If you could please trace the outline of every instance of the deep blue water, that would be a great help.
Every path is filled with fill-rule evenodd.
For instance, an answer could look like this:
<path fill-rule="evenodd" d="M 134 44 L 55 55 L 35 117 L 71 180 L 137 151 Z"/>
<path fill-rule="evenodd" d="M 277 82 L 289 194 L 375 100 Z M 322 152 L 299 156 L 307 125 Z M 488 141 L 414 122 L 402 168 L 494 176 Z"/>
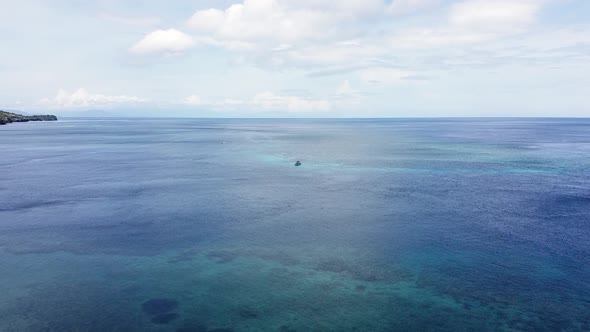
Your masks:
<path fill-rule="evenodd" d="M 58 122 L 22 123 L 0 126 L 0 331 L 216 331 L 446 331 L 590 331 L 590 119 L 257 120 L 146 119 L 64 120 Z"/>

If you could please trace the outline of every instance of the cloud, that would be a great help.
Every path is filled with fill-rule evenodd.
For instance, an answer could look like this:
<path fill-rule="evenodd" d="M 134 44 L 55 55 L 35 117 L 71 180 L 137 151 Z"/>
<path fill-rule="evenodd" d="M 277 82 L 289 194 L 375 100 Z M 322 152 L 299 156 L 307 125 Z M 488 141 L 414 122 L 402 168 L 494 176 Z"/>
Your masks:
<path fill-rule="evenodd" d="M 242 4 L 235 4 L 225 10 L 211 9 L 196 12 L 188 22 L 188 26 L 198 33 L 207 33 L 222 43 L 229 44 L 239 42 L 247 45 L 267 43 L 277 44 L 292 43 L 300 40 L 319 37 L 322 31 L 326 29 L 316 30 L 326 24 L 325 20 L 327 16 L 311 12 L 306 17 L 299 12 L 289 12 L 276 1 L 268 0 L 247 0 Z"/>
<path fill-rule="evenodd" d="M 156 30 L 145 35 L 141 40 L 131 47 L 130 52 L 137 54 L 148 54 L 152 53 L 175 54 L 181 53 L 194 46 L 194 41 L 192 37 L 182 32 L 175 29 L 169 29 L 165 30 Z"/>
<path fill-rule="evenodd" d="M 247 104 L 249 104 L 244 101 L 239 99 L 230 98 L 226 98 L 220 103 L 219 104 L 219 105 L 233 107 L 239 106 Z"/>
<path fill-rule="evenodd" d="M 334 97 L 334 103 L 338 109 L 344 109 L 348 108 L 353 105 L 358 106 L 365 94 L 360 92 L 354 88 L 351 84 L 349 80 L 344 80 L 337 86 Z"/>
<path fill-rule="evenodd" d="M 264 68 L 294 68 L 308 70 L 311 76 L 336 75 L 365 68 L 389 66 L 403 60 L 415 67 L 416 60 L 420 60 L 420 54 L 410 54 L 403 51 L 451 47 L 482 43 L 521 31 L 534 22 L 544 0 L 499 0 L 495 1 L 467 0 L 456 3 L 436 12 L 442 14 L 442 23 L 414 25 L 413 20 L 405 22 L 400 16 L 435 6 L 442 6 L 444 2 L 439 0 L 397 0 L 390 2 L 379 0 L 356 1 L 350 0 L 337 1 L 317 0 L 245 0 L 222 9 L 213 8 L 195 11 L 186 24 L 198 40 L 206 40 L 205 44 L 221 46 L 235 54 L 234 63 L 251 63 Z M 436 19 L 428 21 L 440 22 Z"/>
<path fill-rule="evenodd" d="M 220 109 L 229 109 L 249 111 L 266 111 L 281 112 L 298 113 L 322 111 L 327 111 L 331 109 L 332 105 L 328 100 L 307 98 L 289 95 L 279 94 L 269 91 L 264 91 L 256 94 L 252 99 L 248 100 L 231 98 L 227 98 L 220 102 L 215 102 L 208 104 L 210 107 Z"/>
<path fill-rule="evenodd" d="M 310 99 L 294 96 L 278 95 L 269 91 L 265 91 L 255 95 L 253 102 L 254 105 L 265 110 L 275 110 L 293 112 L 325 111 L 329 110 L 331 108 L 331 104 L 326 100 L 314 99 Z"/>
<path fill-rule="evenodd" d="M 275 49 L 283 45 L 290 45 L 338 38 L 358 33 L 358 27 L 353 24 L 345 24 L 377 16 L 385 12 L 387 7 L 382 0 L 376 0 L 354 1 L 350 0 L 334 1 L 288 0 L 245 0 L 241 3 L 232 5 L 223 10 L 214 8 L 196 11 L 188 21 L 187 26 L 197 33 L 211 37 L 223 45 L 230 47 L 235 44 L 253 48 L 262 46 Z"/>
<path fill-rule="evenodd" d="M 411 13 L 419 10 L 427 8 L 440 2 L 440 0 L 394 0 L 390 6 L 389 9 L 390 12 L 398 15 Z"/>
<path fill-rule="evenodd" d="M 213 44 L 239 54 L 239 62 L 254 63 L 262 67 L 276 67 L 311 68 L 329 72 L 336 68 L 351 67 L 357 68 L 370 66 L 381 58 L 390 56 L 386 36 L 400 15 L 426 8 L 439 3 L 441 0 L 397 0 L 393 1 L 375 0 L 339 0 L 243 0 L 227 7 L 198 10 L 187 20 L 187 27 L 199 38 L 209 40 L 208 44 Z"/>
<path fill-rule="evenodd" d="M 225 110 L 256 111 L 291 112 L 294 113 L 302 112 L 325 111 L 330 110 L 332 106 L 328 100 L 310 98 L 284 94 L 279 94 L 269 91 L 265 91 L 255 94 L 251 99 L 243 99 L 228 97 L 222 100 L 217 101 L 204 99 L 196 95 L 192 95 L 184 98 L 179 102 L 177 101 L 170 104 L 174 105 L 195 106 L 200 106 L 214 110 Z"/>
<path fill-rule="evenodd" d="M 350 80 L 346 80 L 342 82 L 339 85 L 336 90 L 336 94 L 339 96 L 349 96 L 354 95 L 357 93 L 352 87 L 349 81 Z"/>
<path fill-rule="evenodd" d="M 446 24 L 432 27 L 410 27 L 396 31 L 391 35 L 390 44 L 393 48 L 404 48 L 411 49 L 434 48 L 482 43 L 504 37 L 508 37 L 526 32 L 531 25 L 536 21 L 539 12 L 545 1 L 541 0 L 468 0 L 453 4 L 450 8 Z"/>
<path fill-rule="evenodd" d="M 454 4 L 451 8 L 449 20 L 451 25 L 463 29 L 470 29 L 480 31 L 503 32 L 510 32 L 523 29 L 534 22 L 541 5 L 542 1 L 538 0 L 496 0 L 492 1 L 486 0 L 470 0 Z"/>
<path fill-rule="evenodd" d="M 360 78 L 367 83 L 371 83 L 375 84 L 382 83 L 389 83 L 396 82 L 407 79 L 411 78 L 415 73 L 411 71 L 392 68 L 375 67 L 362 70 L 360 73 Z"/>
<path fill-rule="evenodd" d="M 225 23 L 226 17 L 225 12 L 217 9 L 211 8 L 212 9 L 202 10 L 195 12 L 188 22 L 188 26 L 195 30 L 207 32 L 214 32 L 222 27 Z"/>
<path fill-rule="evenodd" d="M 138 104 L 146 102 L 145 99 L 133 96 L 121 95 L 112 96 L 108 95 L 89 93 L 86 89 L 80 88 L 72 93 L 69 93 L 64 89 L 59 90 L 56 96 L 52 98 L 45 98 L 40 101 L 40 104 L 47 107 L 58 108 L 108 108 L 119 105 L 129 105 Z"/>
<path fill-rule="evenodd" d="M 409 28 L 397 32 L 390 37 L 389 44 L 393 49 L 421 49 L 438 48 L 452 46 L 456 46 L 479 43 L 491 40 L 498 36 L 494 33 L 485 33 L 467 30 L 442 28 Z"/>
<path fill-rule="evenodd" d="M 423 61 L 420 54 L 412 54 L 406 51 L 416 51 L 437 49 L 436 53 L 455 47 L 476 45 L 524 33 L 535 23 L 541 8 L 548 0 L 465 0 L 453 3 L 444 10 L 436 11 L 442 14 L 442 21 L 434 18 L 428 21 L 443 23 L 420 24 L 397 24 L 402 15 L 444 4 L 439 0 L 395 0 L 389 4 L 381 0 L 356 1 L 292 0 L 246 0 L 223 9 L 209 9 L 196 11 L 186 24 L 200 38 L 238 54 L 239 63 L 253 63 L 261 67 L 272 68 L 294 68 L 310 70 L 312 76 L 343 73 L 360 69 L 388 65 L 404 61 L 416 70 L 416 62 Z"/>
<path fill-rule="evenodd" d="M 197 95 L 190 95 L 192 96 L 185 97 L 182 101 L 182 103 L 186 105 L 197 106 L 202 105 L 204 104 L 202 98 Z"/>

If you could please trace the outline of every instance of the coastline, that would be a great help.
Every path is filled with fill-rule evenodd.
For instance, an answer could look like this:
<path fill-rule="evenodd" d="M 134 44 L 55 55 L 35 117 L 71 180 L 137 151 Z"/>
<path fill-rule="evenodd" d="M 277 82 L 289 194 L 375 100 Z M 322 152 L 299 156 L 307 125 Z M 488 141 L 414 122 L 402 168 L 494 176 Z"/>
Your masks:
<path fill-rule="evenodd" d="M 54 115 L 23 115 L 15 113 L 3 111 L 0 110 L 0 125 L 3 125 L 15 122 L 43 121 L 56 121 L 59 119 Z"/>

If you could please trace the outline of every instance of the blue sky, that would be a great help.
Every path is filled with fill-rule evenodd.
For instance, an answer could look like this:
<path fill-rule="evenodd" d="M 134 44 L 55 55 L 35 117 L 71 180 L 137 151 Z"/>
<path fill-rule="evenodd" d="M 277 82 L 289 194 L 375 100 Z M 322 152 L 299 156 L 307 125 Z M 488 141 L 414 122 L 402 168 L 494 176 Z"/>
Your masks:
<path fill-rule="evenodd" d="M 0 108 L 36 112 L 44 111 L 64 115 L 91 110 L 101 110 L 111 115 L 248 117 L 252 116 L 323 117 L 501 116 L 590 116 L 590 0 L 339 0 L 215 0 L 126 1 L 106 0 L 85 1 L 79 0 L 0 0 Z"/>

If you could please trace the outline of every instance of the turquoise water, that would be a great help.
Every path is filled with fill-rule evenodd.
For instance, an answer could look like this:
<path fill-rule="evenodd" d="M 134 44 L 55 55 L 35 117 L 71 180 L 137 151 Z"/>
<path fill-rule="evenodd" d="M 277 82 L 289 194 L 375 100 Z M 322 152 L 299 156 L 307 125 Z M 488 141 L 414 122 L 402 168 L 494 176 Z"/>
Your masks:
<path fill-rule="evenodd" d="M 66 119 L 58 122 L 11 124 L 0 129 L 0 331 L 470 331 L 590 331 L 590 119 L 264 120 L 130 119 Z"/>

